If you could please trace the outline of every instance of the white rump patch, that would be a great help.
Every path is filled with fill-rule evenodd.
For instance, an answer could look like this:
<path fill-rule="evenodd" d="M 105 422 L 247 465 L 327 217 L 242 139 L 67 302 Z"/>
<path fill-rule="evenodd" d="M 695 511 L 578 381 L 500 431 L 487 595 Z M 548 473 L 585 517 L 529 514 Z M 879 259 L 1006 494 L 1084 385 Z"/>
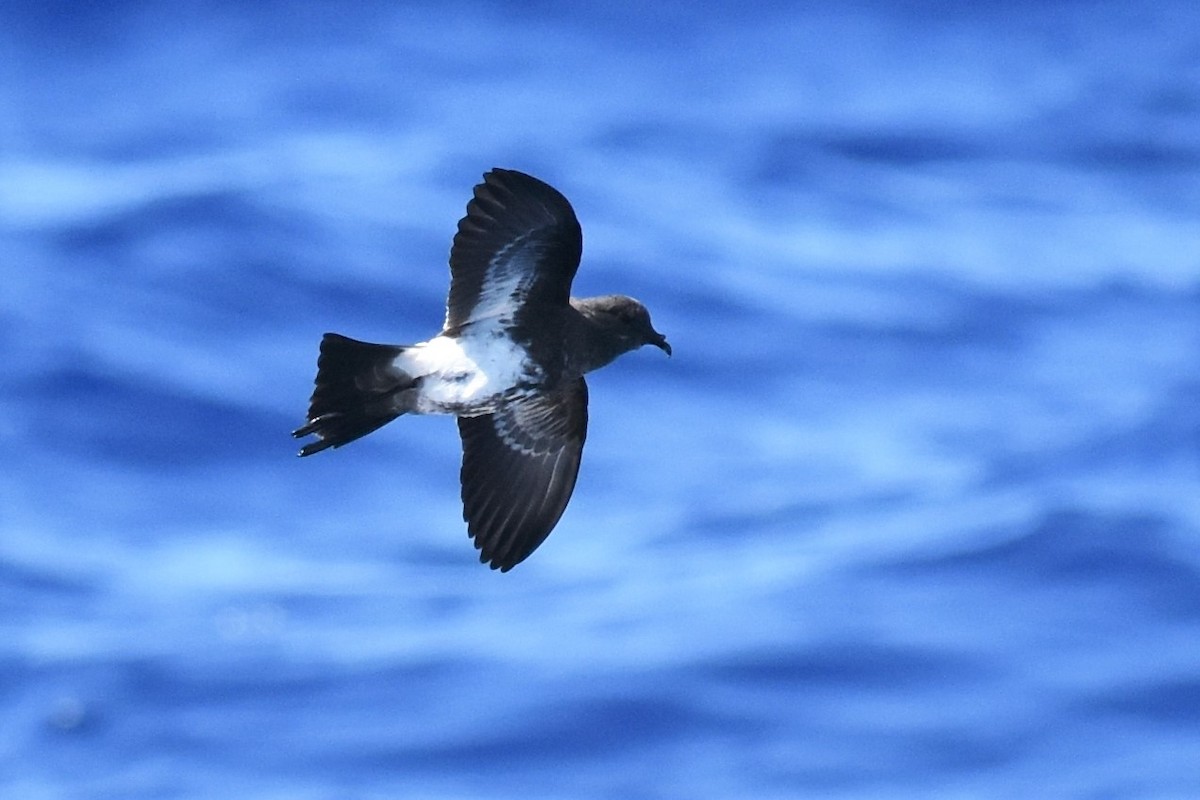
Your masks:
<path fill-rule="evenodd" d="M 420 413 L 489 413 L 500 399 L 515 387 L 539 378 L 523 349 L 508 337 L 497 335 L 493 328 L 472 331 L 470 325 L 463 334 L 455 338 L 440 336 L 406 349 L 394 362 L 396 367 L 422 380 L 417 393 L 415 412 Z"/>

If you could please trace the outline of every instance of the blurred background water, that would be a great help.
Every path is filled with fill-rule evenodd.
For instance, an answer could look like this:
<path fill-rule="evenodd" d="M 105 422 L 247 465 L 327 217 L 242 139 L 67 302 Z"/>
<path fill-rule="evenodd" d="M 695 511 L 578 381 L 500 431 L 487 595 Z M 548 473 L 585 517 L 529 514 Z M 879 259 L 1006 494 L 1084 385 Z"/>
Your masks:
<path fill-rule="evenodd" d="M 1192 3 L 751 3 L 640 3 L 7 3 L 0 7 L 0 709 L 0 796 L 10 798 L 757 797 L 1200 798 L 1200 13 Z M 576 496 L 556 532 L 528 562 L 504 576 L 479 566 L 459 515 L 457 431 L 447 418 L 405 418 L 354 446 L 300 462 L 288 432 L 302 421 L 323 330 L 391 343 L 424 340 L 441 325 L 449 242 L 474 182 L 492 165 L 524 169 L 556 185 L 574 202 L 586 236 L 577 294 L 624 292 L 646 301 L 676 353 L 636 352 L 592 378 L 591 432 Z"/>

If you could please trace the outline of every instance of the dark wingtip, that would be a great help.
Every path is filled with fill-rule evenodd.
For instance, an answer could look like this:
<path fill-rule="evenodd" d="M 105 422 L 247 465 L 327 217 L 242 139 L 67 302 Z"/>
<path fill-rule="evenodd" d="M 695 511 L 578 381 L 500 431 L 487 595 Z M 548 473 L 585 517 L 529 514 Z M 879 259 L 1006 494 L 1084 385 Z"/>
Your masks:
<path fill-rule="evenodd" d="M 492 570 L 505 573 L 511 570 L 520 561 L 509 561 L 492 554 L 480 552 L 479 557 L 480 563 L 485 564 Z"/>

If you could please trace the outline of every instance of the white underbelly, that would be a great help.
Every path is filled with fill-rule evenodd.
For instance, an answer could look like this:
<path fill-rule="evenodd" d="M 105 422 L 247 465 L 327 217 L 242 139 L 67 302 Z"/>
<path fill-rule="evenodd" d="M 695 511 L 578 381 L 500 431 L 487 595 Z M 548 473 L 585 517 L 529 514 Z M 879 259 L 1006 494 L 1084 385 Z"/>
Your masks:
<path fill-rule="evenodd" d="M 419 380 L 413 411 L 420 413 L 489 413 L 497 403 L 517 386 L 530 383 L 540 377 L 530 370 L 526 352 L 508 337 L 463 335 L 454 339 L 440 336 L 406 349 L 396 360 L 396 366 Z"/>

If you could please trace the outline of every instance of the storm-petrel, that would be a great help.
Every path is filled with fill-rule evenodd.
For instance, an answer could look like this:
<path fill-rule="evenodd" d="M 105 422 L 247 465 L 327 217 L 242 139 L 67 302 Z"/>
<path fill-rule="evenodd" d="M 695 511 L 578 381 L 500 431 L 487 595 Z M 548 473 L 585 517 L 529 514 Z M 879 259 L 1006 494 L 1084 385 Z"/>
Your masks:
<path fill-rule="evenodd" d="M 305 424 L 292 435 L 318 437 L 299 451 L 303 457 L 352 442 L 406 413 L 456 415 L 462 443 L 461 491 L 465 522 L 484 563 L 506 572 L 531 554 L 545 539 L 563 514 L 576 482 L 587 426 L 587 386 L 582 376 L 647 343 L 671 354 L 670 344 L 653 328 L 647 308 L 629 296 L 613 295 L 578 299 L 569 295 L 582 252 L 582 232 L 568 199 L 546 183 L 520 172 L 496 168 L 485 174 L 459 223 L 450 254 L 451 281 L 443 330 L 429 341 L 407 346 L 371 344 L 328 332 L 321 341 L 316 380 Z"/>

